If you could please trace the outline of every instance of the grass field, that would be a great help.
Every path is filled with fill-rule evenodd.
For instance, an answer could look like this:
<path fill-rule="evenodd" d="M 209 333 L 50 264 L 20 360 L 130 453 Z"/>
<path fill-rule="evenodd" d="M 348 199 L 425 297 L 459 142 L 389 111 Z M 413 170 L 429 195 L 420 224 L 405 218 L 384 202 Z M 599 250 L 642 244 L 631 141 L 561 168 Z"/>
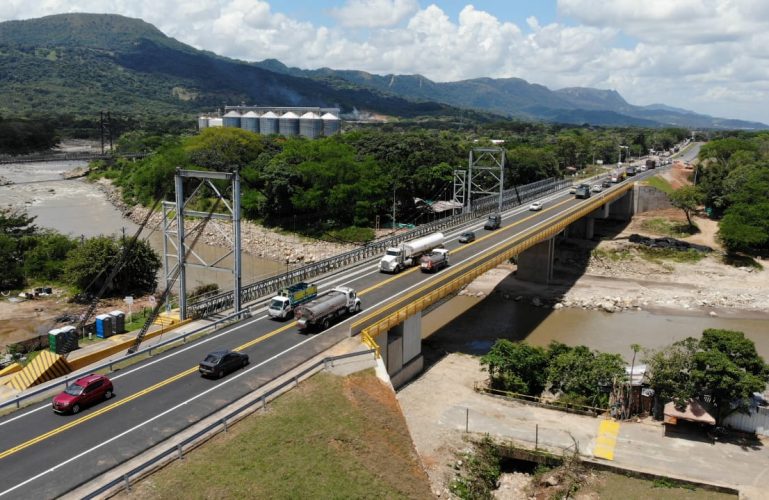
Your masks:
<path fill-rule="evenodd" d="M 733 495 L 688 487 L 678 486 L 671 481 L 654 481 L 635 478 L 619 474 L 604 471 L 599 473 L 597 483 L 579 490 L 582 495 L 592 491 L 602 500 L 645 500 L 654 499 L 677 500 L 736 500 L 737 496 Z"/>
<path fill-rule="evenodd" d="M 670 194 L 674 191 L 671 185 L 664 179 L 658 175 L 650 178 L 646 181 L 649 185 L 654 187 L 661 191 L 666 192 L 664 193 Z"/>
<path fill-rule="evenodd" d="M 183 461 L 177 461 L 139 483 L 131 492 L 121 494 L 125 498 L 209 499 L 216 498 L 426 498 L 432 497 L 427 477 L 420 465 L 394 394 L 369 371 L 343 378 L 323 373 L 313 377 L 272 403 L 266 413 L 251 416 L 187 455 Z"/>

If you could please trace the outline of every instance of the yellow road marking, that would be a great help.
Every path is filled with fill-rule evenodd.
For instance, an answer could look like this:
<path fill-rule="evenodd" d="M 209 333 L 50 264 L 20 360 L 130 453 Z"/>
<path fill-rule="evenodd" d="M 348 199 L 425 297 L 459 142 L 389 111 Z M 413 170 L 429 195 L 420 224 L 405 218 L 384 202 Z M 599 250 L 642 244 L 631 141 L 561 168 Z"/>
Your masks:
<path fill-rule="evenodd" d="M 504 230 L 488 234 L 476 240 L 473 244 L 479 243 L 500 233 L 524 223 L 530 220 L 543 212 L 552 210 L 570 201 L 570 198 L 551 206 L 546 210 L 540 211 L 502 228 Z M 477 262 L 486 258 L 489 254 L 497 251 L 497 249 L 488 249 L 471 260 L 452 270 L 442 275 L 443 279 L 458 275 Z M 426 284 L 411 291 L 393 303 L 386 307 L 391 308 L 396 305 L 433 286 L 431 282 Z M 379 315 L 382 314 L 382 306 L 378 310 L 351 324 L 352 329 Z M 363 294 L 378 288 L 405 274 L 406 273 L 402 273 L 389 279 L 374 285 L 360 293 Z M 533 227 L 519 236 L 525 237 L 540 228 Z M 407 272 L 415 272 L 418 268 L 412 268 Z M 466 248 L 471 245 L 467 245 L 462 248 Z"/>
<path fill-rule="evenodd" d="M 171 383 L 198 370 L 197 365 L 179 373 L 167 379 L 124 398 L 111 404 L 38 436 L 0 453 L 0 460 L 92 419 Z M 264 341 L 295 326 L 297 322 L 291 322 L 258 338 L 245 343 L 233 350 L 240 351 Z M 531 219 L 544 211 L 541 211 L 504 227 L 502 231 L 498 231 L 484 236 L 469 245 L 465 245 L 464 248 L 477 244 L 508 229 L 519 225 Z M 362 291 L 357 295 L 364 295 L 412 272 L 416 272 L 418 268 L 413 268 L 398 274 Z M 408 295 L 400 299 L 401 301 L 428 287 L 424 286 L 413 291 Z M 470 264 L 484 257 L 488 250 L 460 269 L 466 268 Z M 549 211 L 571 200 L 567 199 L 545 210 Z M 373 314 L 352 325 L 357 325 L 377 314 Z"/>
<path fill-rule="evenodd" d="M 599 429 L 595 447 L 593 453 L 594 457 L 609 460 L 614 460 L 614 452 L 620 427 L 620 423 L 609 420 L 602 420 L 599 424 Z"/>

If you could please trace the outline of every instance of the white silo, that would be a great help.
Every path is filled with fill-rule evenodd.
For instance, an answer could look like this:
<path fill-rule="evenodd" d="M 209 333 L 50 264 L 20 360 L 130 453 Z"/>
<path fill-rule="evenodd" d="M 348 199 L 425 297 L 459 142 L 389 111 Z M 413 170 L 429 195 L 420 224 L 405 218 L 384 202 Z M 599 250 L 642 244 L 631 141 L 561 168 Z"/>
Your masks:
<path fill-rule="evenodd" d="M 272 111 L 268 111 L 262 115 L 259 119 L 259 125 L 260 133 L 264 135 L 278 134 L 278 118 L 276 114 Z"/>
<path fill-rule="evenodd" d="M 198 124 L 199 130 L 202 130 L 209 127 L 209 117 L 205 116 L 200 116 L 198 119 Z"/>
<path fill-rule="evenodd" d="M 288 137 L 293 136 L 297 136 L 299 133 L 299 116 L 294 113 L 289 111 L 280 116 L 279 121 L 279 131 L 281 135 Z"/>
<path fill-rule="evenodd" d="M 225 127 L 240 128 L 241 122 L 241 115 L 238 111 L 232 110 L 228 112 L 223 116 L 223 126 Z"/>
<path fill-rule="evenodd" d="M 323 129 L 323 122 L 318 114 L 311 112 L 306 112 L 299 119 L 299 131 L 302 136 L 313 139 L 321 136 Z"/>
<path fill-rule="evenodd" d="M 341 124 L 339 117 L 331 113 L 325 113 L 321 118 L 323 125 L 323 135 L 330 136 L 336 134 L 340 132 Z"/>
<path fill-rule="evenodd" d="M 223 119 L 218 117 L 214 118 L 213 117 L 208 119 L 208 125 L 211 129 L 211 127 L 223 127 Z"/>
<path fill-rule="evenodd" d="M 249 111 L 241 116 L 241 128 L 249 131 L 255 133 L 259 133 L 259 115 L 253 111 Z"/>

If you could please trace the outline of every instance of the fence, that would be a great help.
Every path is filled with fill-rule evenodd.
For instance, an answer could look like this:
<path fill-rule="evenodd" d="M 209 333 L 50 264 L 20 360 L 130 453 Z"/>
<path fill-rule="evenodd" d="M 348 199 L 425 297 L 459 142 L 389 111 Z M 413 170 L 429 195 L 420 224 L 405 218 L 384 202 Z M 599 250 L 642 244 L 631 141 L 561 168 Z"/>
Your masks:
<path fill-rule="evenodd" d="M 506 399 L 517 401 L 525 404 L 572 413 L 589 416 L 595 416 L 604 415 L 609 412 L 609 408 L 603 408 L 564 402 L 559 402 L 556 400 L 546 400 L 541 397 L 523 394 L 496 389 L 489 387 L 489 380 L 474 382 L 474 390 L 477 392 L 488 394 Z"/>
<path fill-rule="evenodd" d="M 193 448 L 202 442 L 212 437 L 211 433 L 226 432 L 228 427 L 260 408 L 266 408 L 267 403 L 289 389 L 296 386 L 301 381 L 316 373 L 333 365 L 334 361 L 356 357 L 374 354 L 374 350 L 367 350 L 342 355 L 324 358 L 253 400 L 248 402 L 175 445 L 169 445 L 165 450 L 132 469 L 121 477 L 113 480 L 84 496 L 83 499 L 92 499 L 109 492 L 113 494 L 118 493 L 112 489 L 120 490 L 124 488 L 130 491 L 131 478 L 139 478 L 150 472 L 153 467 L 162 465 L 165 460 L 182 459 L 185 451 Z M 202 421 L 220 410 L 216 410 L 199 419 Z M 290 371 L 297 367 L 292 367 L 277 378 L 287 375 Z M 178 433 L 180 433 L 196 424 L 192 424 Z"/>
<path fill-rule="evenodd" d="M 490 195 L 472 202 L 472 209 L 468 212 L 440 219 L 420 226 L 412 230 L 370 243 L 356 249 L 244 286 L 241 291 L 241 303 L 245 304 L 266 296 L 294 283 L 310 279 L 319 275 L 357 263 L 383 254 L 388 247 L 434 232 L 455 227 L 497 210 L 500 196 Z M 530 200 L 558 191 L 571 184 L 572 180 L 554 179 L 547 179 L 520 187 L 514 187 L 503 192 L 502 199 L 502 210 L 521 205 Z M 188 314 L 193 317 L 205 317 L 232 307 L 234 302 L 234 291 L 227 291 L 188 304 L 187 309 Z"/>

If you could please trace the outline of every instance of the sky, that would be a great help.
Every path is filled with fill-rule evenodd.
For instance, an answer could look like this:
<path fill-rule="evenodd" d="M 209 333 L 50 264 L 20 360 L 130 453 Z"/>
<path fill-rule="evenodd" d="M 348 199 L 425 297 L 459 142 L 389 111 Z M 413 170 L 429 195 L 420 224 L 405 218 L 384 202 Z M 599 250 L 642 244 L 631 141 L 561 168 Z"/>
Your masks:
<path fill-rule="evenodd" d="M 271 0 L 0 0 L 0 21 L 35 18 L 58 13 L 79 12 L 120 14 L 145 20 L 181 42 L 228 57 L 254 62 L 274 57 L 289 66 L 310 69 L 324 67 L 361 70 L 379 74 L 419 74 L 441 82 L 483 77 L 500 78 L 516 77 L 554 89 L 577 86 L 617 90 L 630 104 L 643 105 L 661 103 L 715 116 L 769 122 L 769 0 L 479 0 L 472 2 L 460 0 Z"/>

